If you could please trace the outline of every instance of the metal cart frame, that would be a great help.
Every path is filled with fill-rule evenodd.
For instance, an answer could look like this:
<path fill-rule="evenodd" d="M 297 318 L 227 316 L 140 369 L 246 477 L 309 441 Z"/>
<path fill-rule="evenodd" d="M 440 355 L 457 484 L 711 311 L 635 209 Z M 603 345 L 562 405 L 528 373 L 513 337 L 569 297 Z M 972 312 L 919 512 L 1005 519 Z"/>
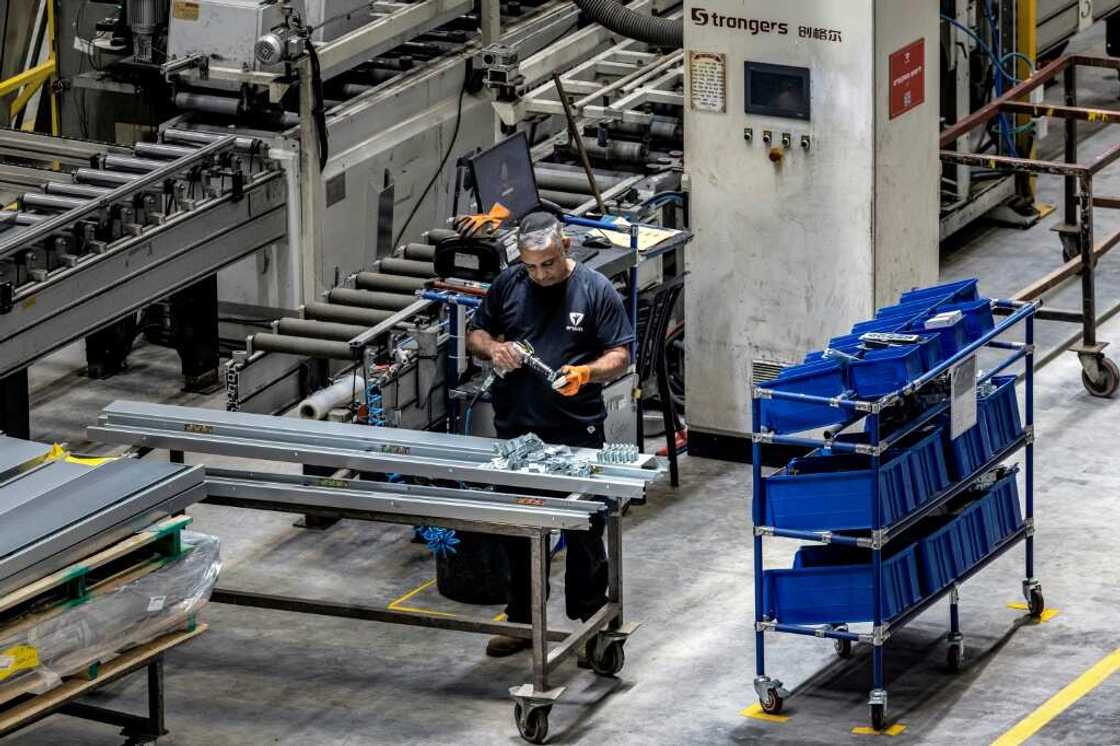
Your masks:
<path fill-rule="evenodd" d="M 1120 145 L 1114 146 L 1089 163 L 1079 163 L 1078 121 L 1120 124 L 1120 110 L 1079 107 L 1077 92 L 1077 68 L 1085 67 L 1120 71 L 1120 58 L 1068 55 L 1057 59 L 1024 81 L 944 131 L 940 136 L 941 159 L 944 164 L 1000 170 L 1023 178 L 1040 174 L 1058 175 L 1064 178 L 1063 223 L 1056 228 L 1061 241 L 1063 264 L 1013 295 L 1012 300 L 1023 301 L 1034 300 L 1080 273 L 1082 310 L 1039 309 L 1037 319 L 1081 324 L 1081 333 L 1061 345 L 1059 349 L 1071 348 L 1079 357 L 1083 371 L 1082 380 L 1087 392 L 1096 397 L 1111 397 L 1120 386 L 1120 368 L 1103 353 L 1107 343 L 1099 342 L 1096 335 L 1098 322 L 1094 275 L 1097 261 L 1120 242 L 1120 230 L 1098 244 L 1094 237 L 1094 208 L 1120 209 L 1120 198 L 1094 195 L 1094 177 L 1120 159 Z M 998 116 L 1005 114 L 1035 118 L 1046 117 L 1064 120 L 1064 161 L 1053 161 L 1030 158 L 954 151 L 957 141 Z M 1061 106 L 1021 100 L 1061 75 L 1066 104 Z"/>
<path fill-rule="evenodd" d="M 895 629 L 901 628 L 946 595 L 950 596 L 949 664 L 955 669 L 961 664 L 964 647 L 958 615 L 958 586 L 1021 541 L 1025 542 L 1025 579 L 1022 586 L 1032 616 L 1040 616 L 1044 607 L 1041 586 L 1034 573 L 1034 447 L 1033 442 L 1034 322 L 1039 302 L 996 301 L 993 309 L 1010 315 L 995 328 L 902 389 L 873 401 L 844 398 L 828 398 L 752 387 L 753 494 L 755 515 L 765 517 L 766 491 L 762 476 L 763 446 L 774 444 L 816 448 L 827 446 L 835 452 L 870 456 L 872 529 L 869 536 L 839 533 L 792 530 L 754 524 L 754 551 L 756 674 L 754 685 L 764 712 L 779 713 L 788 694 L 781 681 L 765 674 L 765 633 L 776 632 L 832 639 L 841 658 L 849 656 L 854 643 L 872 644 L 873 687 L 869 700 L 872 728 L 882 731 L 887 721 L 887 694 L 885 676 L 885 645 Z M 1025 365 L 1025 418 L 1023 434 L 965 478 L 958 481 L 894 524 L 885 526 L 882 521 L 879 493 L 879 472 L 886 449 L 950 409 L 948 401 L 936 405 L 883 438 L 879 427 L 883 413 L 907 400 L 984 347 L 1009 351 L 1002 361 L 977 379 L 980 384 L 1022 360 Z M 883 551 L 892 540 L 958 495 L 1025 446 L 1025 508 L 1023 524 L 970 569 L 941 590 L 926 597 L 887 623 L 883 618 Z M 856 634 L 840 623 L 834 626 L 786 624 L 764 617 L 763 538 L 768 536 L 870 549 L 872 572 L 873 623 L 871 634 Z M 853 444 L 824 439 L 783 436 L 761 430 L 761 401 L 764 397 L 817 404 L 844 409 L 852 415 L 842 429 L 866 419 L 869 444 Z M 1024 324 L 1025 342 L 1002 341 L 997 338 L 1019 324 Z"/>

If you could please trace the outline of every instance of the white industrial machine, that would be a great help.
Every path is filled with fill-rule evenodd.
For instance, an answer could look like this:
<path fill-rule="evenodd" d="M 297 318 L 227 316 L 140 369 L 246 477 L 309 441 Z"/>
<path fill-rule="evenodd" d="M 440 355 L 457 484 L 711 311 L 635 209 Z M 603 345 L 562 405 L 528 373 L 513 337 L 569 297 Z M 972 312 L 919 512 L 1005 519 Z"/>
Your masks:
<path fill-rule="evenodd" d="M 934 282 L 938 275 L 938 91 L 939 47 L 937 3 L 916 0 L 688 0 L 685 15 L 686 77 L 685 152 L 692 225 L 696 238 L 689 253 L 686 297 L 688 378 L 687 389 L 690 453 L 725 453 L 750 431 L 750 384 L 754 360 L 794 361 L 894 299 L 901 289 Z"/>

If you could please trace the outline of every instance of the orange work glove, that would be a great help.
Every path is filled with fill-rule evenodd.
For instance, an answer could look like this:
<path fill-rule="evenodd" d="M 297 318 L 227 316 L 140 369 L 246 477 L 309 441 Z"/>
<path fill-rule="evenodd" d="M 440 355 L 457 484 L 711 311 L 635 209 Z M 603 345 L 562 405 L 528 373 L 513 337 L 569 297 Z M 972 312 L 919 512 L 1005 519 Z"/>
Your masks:
<path fill-rule="evenodd" d="M 575 366 L 563 365 L 559 371 L 562 377 L 557 379 L 558 387 L 554 385 L 555 390 L 564 396 L 568 397 L 575 396 L 583 386 L 590 382 L 591 374 L 591 370 L 590 366 L 580 365 Z"/>
<path fill-rule="evenodd" d="M 511 216 L 509 210 L 499 203 L 495 203 L 488 213 L 472 215 L 457 216 L 452 223 L 454 229 L 465 238 L 471 238 L 490 234 L 497 230 L 505 220 Z"/>

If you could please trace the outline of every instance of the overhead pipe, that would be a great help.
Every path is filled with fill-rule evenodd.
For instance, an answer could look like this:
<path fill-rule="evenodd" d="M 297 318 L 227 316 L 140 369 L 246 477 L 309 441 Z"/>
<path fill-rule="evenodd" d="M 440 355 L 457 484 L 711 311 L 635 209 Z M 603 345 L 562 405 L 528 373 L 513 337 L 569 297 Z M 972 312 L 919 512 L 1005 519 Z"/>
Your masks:
<path fill-rule="evenodd" d="M 664 19 L 645 15 L 630 9 L 613 0 L 574 0 L 575 5 L 590 19 L 617 34 L 665 49 L 683 49 L 683 19 Z"/>

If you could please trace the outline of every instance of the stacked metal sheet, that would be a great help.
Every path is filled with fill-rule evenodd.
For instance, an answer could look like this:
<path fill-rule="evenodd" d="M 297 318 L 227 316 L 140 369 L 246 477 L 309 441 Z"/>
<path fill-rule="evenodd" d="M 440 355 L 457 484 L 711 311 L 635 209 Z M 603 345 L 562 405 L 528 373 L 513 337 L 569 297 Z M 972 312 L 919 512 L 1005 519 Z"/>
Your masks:
<path fill-rule="evenodd" d="M 156 521 L 180 511 L 205 497 L 204 470 L 200 467 L 124 459 L 93 466 L 61 458 L 53 458 L 50 446 L 0 436 L 0 596 L 33 582 L 73 562 L 93 554 Z"/>

